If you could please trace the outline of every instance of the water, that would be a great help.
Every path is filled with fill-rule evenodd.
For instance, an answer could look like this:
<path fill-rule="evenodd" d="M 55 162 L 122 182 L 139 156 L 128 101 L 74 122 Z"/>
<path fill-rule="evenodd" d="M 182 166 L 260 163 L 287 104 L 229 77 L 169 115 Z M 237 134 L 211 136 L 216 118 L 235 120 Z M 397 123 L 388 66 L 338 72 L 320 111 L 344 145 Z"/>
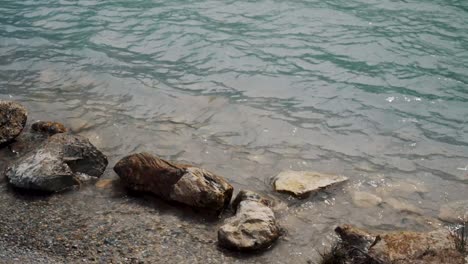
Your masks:
<path fill-rule="evenodd" d="M 275 248 L 261 255 L 246 259 L 263 263 L 283 261 L 302 263 L 316 257 L 316 250 L 332 241 L 333 227 L 341 223 L 384 229 L 424 229 L 434 223 L 441 204 L 468 198 L 468 2 L 463 0 L 430 0 L 408 1 L 383 0 L 323 1 L 55 1 L 18 1 L 2 0 L 0 6 L 0 98 L 20 101 L 30 109 L 30 120 L 57 120 L 72 128 L 74 132 L 88 137 L 109 156 L 111 165 L 128 153 L 148 151 L 166 158 L 195 163 L 226 177 L 238 189 L 247 188 L 262 192 L 284 203 L 278 214 L 288 232 Z M 275 175 L 286 169 L 319 171 L 347 175 L 351 180 L 346 184 L 301 201 L 272 192 L 271 182 Z M 377 194 L 385 201 L 377 207 L 361 208 L 350 201 L 355 190 Z M 104 177 L 112 179 L 116 175 L 109 169 Z M 176 217 L 175 222 L 191 222 Z M 215 231 L 206 236 L 216 239 Z M 219 257 L 228 255 L 219 251 Z"/>

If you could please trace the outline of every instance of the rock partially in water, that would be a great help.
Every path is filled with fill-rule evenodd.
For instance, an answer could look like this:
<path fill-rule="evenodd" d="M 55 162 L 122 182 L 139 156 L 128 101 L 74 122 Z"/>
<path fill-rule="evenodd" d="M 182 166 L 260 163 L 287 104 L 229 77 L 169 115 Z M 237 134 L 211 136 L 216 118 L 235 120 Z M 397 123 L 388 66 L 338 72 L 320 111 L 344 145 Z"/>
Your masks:
<path fill-rule="evenodd" d="M 468 223 L 468 200 L 458 200 L 460 201 L 456 201 L 448 203 L 440 207 L 439 217 L 441 220 L 446 221 L 452 223 Z"/>
<path fill-rule="evenodd" d="M 366 192 L 358 191 L 357 191 L 352 194 L 352 199 L 354 204 L 359 207 L 366 208 L 373 207 L 378 205 L 382 203 L 382 199 L 378 196 L 374 194 Z"/>
<path fill-rule="evenodd" d="M 63 133 L 67 132 L 67 128 L 62 124 L 58 122 L 46 121 L 37 121 L 31 125 L 31 130 L 37 132 L 52 135 L 59 133 Z"/>
<path fill-rule="evenodd" d="M 0 145 L 2 145 L 10 142 L 18 136 L 23 130 L 27 120 L 27 111 L 25 107 L 18 103 L 9 101 L 0 101 Z"/>
<path fill-rule="evenodd" d="M 278 225 L 273 210 L 267 205 L 271 203 L 266 199 L 255 193 L 250 191 L 241 191 L 237 196 L 233 204 L 236 210 L 236 215 L 230 218 L 226 219 L 224 224 L 218 231 L 218 241 L 221 246 L 230 249 L 245 251 L 261 250 L 269 247 L 280 237 L 280 229 Z"/>
<path fill-rule="evenodd" d="M 304 198 L 312 192 L 316 191 L 329 186 L 346 181 L 348 178 L 344 176 L 325 174 L 317 172 L 301 171 L 284 171 L 279 174 L 274 184 L 275 190 L 281 192 L 287 192 L 292 194 L 300 198 Z"/>
<path fill-rule="evenodd" d="M 346 254 L 348 259 L 365 259 L 369 262 L 362 263 L 383 263 L 402 264 L 406 263 L 423 264 L 464 264 L 464 257 L 456 248 L 457 239 L 448 230 L 442 229 L 429 232 L 412 232 L 408 231 L 384 233 L 376 233 L 361 229 L 348 225 L 336 227 L 336 231 L 341 238 L 344 248 L 347 248 Z"/>
<path fill-rule="evenodd" d="M 225 179 L 206 170 L 188 165 L 183 165 L 169 162 L 147 153 L 139 153 L 130 155 L 122 159 L 115 165 L 114 170 L 119 176 L 124 186 L 136 191 L 151 192 L 166 200 L 179 202 L 190 206 L 220 211 L 229 205 L 232 196 L 233 188 Z"/>
<path fill-rule="evenodd" d="M 61 158 L 70 168 L 73 172 L 80 173 L 95 177 L 100 177 L 104 172 L 108 164 L 107 157 L 100 151 L 86 138 L 78 135 L 56 134 L 49 138 L 45 143 L 45 147 L 55 149 Z"/>
<path fill-rule="evenodd" d="M 60 158 L 57 154 L 50 150 L 44 149 L 39 149 L 39 150 L 22 158 L 12 166 L 7 169 L 6 176 L 11 184 L 17 188 L 37 190 L 51 192 L 57 192 L 73 186 L 75 183 L 72 171 Z"/>
<path fill-rule="evenodd" d="M 21 157 L 6 169 L 5 175 L 10 183 L 17 188 L 28 189 L 50 192 L 57 192 L 67 189 L 80 182 L 87 176 L 98 177 L 102 175 L 107 165 L 107 157 L 94 147 L 87 139 L 82 137 L 63 134 L 58 134 L 51 137 L 43 143 L 35 150 Z"/>

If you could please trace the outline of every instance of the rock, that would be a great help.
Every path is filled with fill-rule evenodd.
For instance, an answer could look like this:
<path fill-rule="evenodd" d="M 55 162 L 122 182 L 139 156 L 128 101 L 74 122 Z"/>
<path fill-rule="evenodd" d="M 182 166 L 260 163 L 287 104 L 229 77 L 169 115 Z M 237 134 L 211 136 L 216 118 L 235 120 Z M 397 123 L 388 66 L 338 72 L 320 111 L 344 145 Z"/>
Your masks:
<path fill-rule="evenodd" d="M 90 176 L 97 177 L 101 176 L 107 165 L 107 158 L 84 137 L 62 134 L 53 135 L 35 150 L 21 157 L 6 169 L 5 175 L 10 183 L 17 188 L 30 189 L 49 192 L 56 192 L 61 191 L 81 182 L 86 178 Z"/>
<path fill-rule="evenodd" d="M 2 145 L 10 142 L 18 136 L 22 131 L 26 123 L 27 119 L 27 110 L 23 106 L 18 103 L 9 101 L 0 101 L 0 145 Z"/>
<path fill-rule="evenodd" d="M 122 159 L 114 166 L 114 170 L 119 176 L 124 186 L 135 191 L 139 191 L 150 192 L 164 199 L 171 201 L 176 201 L 191 206 L 219 211 L 223 210 L 229 203 L 232 197 L 233 187 L 224 179 L 206 170 L 188 165 L 183 165 L 170 162 L 159 158 L 147 153 L 139 153 L 130 155 Z"/>
<path fill-rule="evenodd" d="M 442 206 L 441 206 L 438 218 L 440 219 L 447 222 L 454 223 L 460 223 L 460 224 L 468 222 L 468 200 L 461 200 L 457 201 L 451 202 Z"/>
<path fill-rule="evenodd" d="M 274 184 L 276 191 L 292 193 L 294 195 L 300 198 L 304 198 L 305 197 L 312 192 L 326 187 L 335 184 L 348 180 L 348 178 L 343 176 L 324 174 L 316 172 L 300 171 L 284 171 L 278 175 Z"/>
<path fill-rule="evenodd" d="M 31 129 L 36 132 L 48 134 L 52 135 L 54 134 L 67 132 L 67 128 L 62 124 L 57 122 L 45 121 L 37 121 L 31 125 Z"/>
<path fill-rule="evenodd" d="M 61 159 L 68 165 L 73 172 L 86 174 L 95 177 L 100 177 L 104 172 L 108 164 L 107 157 L 92 144 L 88 139 L 78 135 L 56 134 L 49 138 L 45 143 L 45 147 L 50 148 L 54 148 L 60 152 Z"/>
<path fill-rule="evenodd" d="M 44 149 L 41 149 L 31 155 L 28 155 L 23 158 L 15 165 L 7 169 L 6 176 L 11 184 L 18 188 L 38 190 L 52 192 L 61 191 L 75 184 L 73 173 L 69 167 L 60 160 L 59 156 L 52 152 Z"/>
<path fill-rule="evenodd" d="M 348 225 L 336 227 L 336 231 L 341 238 L 343 246 L 348 248 L 347 257 L 354 260 L 361 258 L 365 258 L 368 262 L 364 263 L 384 263 L 401 264 L 405 263 L 426 264 L 464 264 L 464 257 L 460 252 L 456 250 L 456 238 L 448 230 L 440 229 L 429 232 L 415 232 L 405 231 L 399 232 L 379 233 L 371 232 Z"/>
<path fill-rule="evenodd" d="M 404 212 L 416 214 L 422 214 L 423 212 L 421 209 L 405 201 L 395 198 L 387 198 L 385 201 L 385 203 L 392 207 L 392 208 L 401 212 Z"/>
<path fill-rule="evenodd" d="M 112 187 L 116 182 L 116 180 L 112 179 L 101 179 L 95 183 L 95 186 L 99 189 L 107 189 Z"/>
<path fill-rule="evenodd" d="M 373 207 L 378 205 L 382 203 L 382 199 L 376 195 L 375 195 L 371 193 L 359 191 L 357 191 L 352 194 L 352 199 L 354 204 L 359 207 L 366 208 Z"/>
<path fill-rule="evenodd" d="M 221 246 L 230 249 L 245 251 L 261 250 L 269 247 L 277 240 L 280 235 L 280 229 L 278 225 L 273 210 L 266 204 L 269 204 L 268 200 L 253 192 L 249 191 L 241 191 L 237 196 L 233 204 L 236 210 L 236 215 L 230 218 L 226 219 L 224 224 L 218 231 L 218 241 Z"/>
<path fill-rule="evenodd" d="M 416 181 L 411 179 L 406 179 L 404 180 L 398 180 L 377 188 L 376 191 L 381 197 L 387 197 L 394 196 L 397 194 L 409 195 L 414 194 L 423 194 L 429 192 L 428 188 L 427 188 L 423 182 Z"/>

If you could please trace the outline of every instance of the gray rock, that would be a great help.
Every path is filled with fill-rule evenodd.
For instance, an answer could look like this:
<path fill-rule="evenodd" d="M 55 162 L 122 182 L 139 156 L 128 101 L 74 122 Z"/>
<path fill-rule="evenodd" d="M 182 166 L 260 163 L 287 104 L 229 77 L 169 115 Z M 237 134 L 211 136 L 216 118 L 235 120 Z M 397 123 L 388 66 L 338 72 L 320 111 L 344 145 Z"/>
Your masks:
<path fill-rule="evenodd" d="M 5 174 L 10 184 L 18 188 L 29 189 L 51 192 L 56 192 L 64 190 L 78 184 L 85 174 L 89 176 L 98 177 L 103 173 L 107 165 L 107 157 L 94 147 L 87 139 L 82 137 L 63 134 L 58 134 L 51 137 L 40 145 L 37 149 L 21 157 L 8 167 Z"/>
<path fill-rule="evenodd" d="M 349 178 L 342 176 L 325 174 L 317 172 L 301 171 L 284 171 L 279 174 L 276 178 L 274 185 L 276 191 L 283 192 L 287 192 L 292 194 L 300 198 L 307 197 L 311 192 L 319 190 L 328 186 L 346 181 Z"/>
<path fill-rule="evenodd" d="M 368 263 L 383 263 L 402 264 L 406 263 L 423 264 L 464 264 L 464 257 L 456 248 L 456 238 L 448 230 L 440 229 L 429 232 L 414 232 L 408 231 L 381 233 L 372 232 L 348 225 L 341 226 L 334 230 L 338 233 L 342 240 L 344 247 L 348 249 L 347 254 L 348 259 L 356 260 L 360 258 L 365 258 Z"/>
<path fill-rule="evenodd" d="M 135 191 L 151 192 L 166 200 L 179 202 L 190 206 L 219 211 L 223 210 L 229 203 L 232 196 L 233 188 L 225 179 L 206 170 L 189 165 L 178 164 L 163 160 L 157 157 L 147 153 L 140 153 L 127 156 L 122 159 L 114 166 L 114 170 L 119 176 L 124 186 Z"/>
<path fill-rule="evenodd" d="M 10 142 L 14 139 L 20 134 L 24 127 L 26 123 L 27 119 L 27 110 L 21 105 L 15 102 L 5 101 L 0 101 L 0 145 L 5 144 Z"/>
<path fill-rule="evenodd" d="M 236 208 L 236 215 L 230 218 L 226 219 L 224 224 L 218 231 L 218 241 L 221 246 L 230 249 L 245 251 L 261 250 L 269 247 L 277 240 L 280 235 L 280 229 L 276 221 L 274 213 L 270 207 L 265 204 L 269 204 L 268 200 L 253 192 L 249 191 L 241 191 L 233 202 Z"/>

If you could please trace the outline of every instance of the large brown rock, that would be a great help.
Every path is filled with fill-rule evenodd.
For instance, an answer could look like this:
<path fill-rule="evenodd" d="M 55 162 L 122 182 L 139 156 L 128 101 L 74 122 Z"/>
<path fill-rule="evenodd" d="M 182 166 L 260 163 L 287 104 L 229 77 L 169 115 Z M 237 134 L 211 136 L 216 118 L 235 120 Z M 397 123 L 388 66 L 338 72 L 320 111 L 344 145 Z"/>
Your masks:
<path fill-rule="evenodd" d="M 83 179 L 91 177 L 98 177 L 102 175 L 108 163 L 106 156 L 94 147 L 87 139 L 80 136 L 75 136 L 63 134 L 57 134 L 44 141 L 37 149 L 22 156 L 7 168 L 5 174 L 10 184 L 18 188 L 36 190 L 50 192 L 57 192 L 69 188 L 78 183 Z"/>
<path fill-rule="evenodd" d="M 345 246 L 348 247 L 349 258 L 351 258 L 363 257 L 370 263 L 402 264 L 406 263 L 419 264 L 464 264 L 464 257 L 457 249 L 457 238 L 452 233 L 445 229 L 441 229 L 429 232 L 415 232 L 405 231 L 399 232 L 377 233 L 365 230 L 348 225 L 337 227 L 335 231 L 339 234 Z"/>
<path fill-rule="evenodd" d="M 14 139 L 20 134 L 24 127 L 26 123 L 27 119 L 27 112 L 25 108 L 18 103 L 9 101 L 0 101 L 0 145 L 2 145 L 10 142 Z"/>
<path fill-rule="evenodd" d="M 119 176 L 123 184 L 130 189 L 137 191 L 149 192 L 153 193 L 162 198 L 171 201 L 176 201 L 190 206 L 219 211 L 223 210 L 229 203 L 232 196 L 233 188 L 225 179 L 206 170 L 188 165 L 183 165 L 170 162 L 147 153 L 139 153 L 130 155 L 122 159 L 114 166 L 114 170 Z"/>
<path fill-rule="evenodd" d="M 274 213 L 269 206 L 272 203 L 258 194 L 250 191 L 241 191 L 237 196 L 233 203 L 236 210 L 236 215 L 230 218 L 226 219 L 224 224 L 218 231 L 218 243 L 223 247 L 236 250 L 245 251 L 261 250 L 269 247 L 277 240 L 280 235 L 280 228 L 277 223 Z"/>

